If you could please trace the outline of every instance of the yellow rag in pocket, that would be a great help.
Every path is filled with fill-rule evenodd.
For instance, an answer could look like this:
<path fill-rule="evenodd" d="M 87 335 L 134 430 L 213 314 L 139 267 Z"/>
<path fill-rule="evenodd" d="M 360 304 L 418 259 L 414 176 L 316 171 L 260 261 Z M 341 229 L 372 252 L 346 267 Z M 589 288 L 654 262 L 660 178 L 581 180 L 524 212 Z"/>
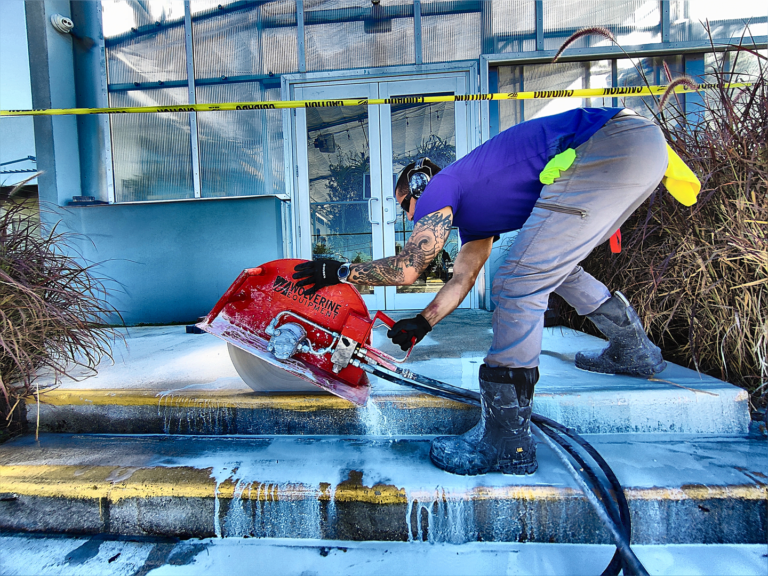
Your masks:
<path fill-rule="evenodd" d="M 674 151 L 667 143 L 668 156 L 669 158 L 668 166 L 663 178 L 662 182 L 667 189 L 674 198 L 686 206 L 690 206 L 697 202 L 697 196 L 701 188 L 701 184 L 696 176 L 693 172 Z"/>

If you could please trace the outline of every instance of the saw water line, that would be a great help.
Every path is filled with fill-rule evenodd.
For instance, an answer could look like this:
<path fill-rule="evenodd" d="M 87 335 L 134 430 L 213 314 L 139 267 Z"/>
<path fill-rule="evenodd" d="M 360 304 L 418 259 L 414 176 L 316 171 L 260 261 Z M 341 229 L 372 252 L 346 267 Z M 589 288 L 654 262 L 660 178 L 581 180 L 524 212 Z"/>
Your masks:
<path fill-rule="evenodd" d="M 531 419 L 534 430 L 553 450 L 580 487 L 614 540 L 616 552 L 601 576 L 617 576 L 622 569 L 628 575 L 649 576 L 647 571 L 631 549 L 631 523 L 628 505 L 622 488 L 614 472 L 596 450 L 582 437 L 574 431 L 534 412 Z M 393 371 L 380 366 L 376 368 L 358 361 L 352 361 L 368 373 L 382 379 L 429 394 L 469 405 L 480 406 L 480 393 L 463 389 L 399 368 Z M 565 438 L 575 443 L 591 457 L 605 476 L 611 488 L 610 494 L 591 464 Z M 579 466 L 578 471 L 568 459 L 569 455 Z"/>
<path fill-rule="evenodd" d="M 379 310 L 372 319 L 359 292 L 349 284 L 330 286 L 309 296 L 291 279 L 295 266 L 304 260 L 284 259 L 243 271 L 198 327 L 226 341 L 230 348 L 253 359 L 252 363 L 237 362 L 237 355 L 231 356 L 236 369 L 246 383 L 257 391 L 264 391 L 257 381 L 274 377 L 275 371 L 292 376 L 305 387 L 307 382 L 361 406 L 366 405 L 370 392 L 370 375 L 432 395 L 469 405 L 480 406 L 480 394 L 415 373 L 398 365 L 408 359 L 410 351 L 402 358 L 396 358 L 371 346 L 371 333 L 378 320 L 391 328 L 395 322 Z M 538 436 L 552 447 L 574 478 L 614 541 L 617 550 L 602 576 L 615 576 L 622 570 L 627 574 L 643 576 L 648 574 L 630 548 L 631 526 L 628 504 L 622 488 L 616 476 L 602 457 L 588 442 L 572 430 L 534 413 L 531 420 Z"/>
<path fill-rule="evenodd" d="M 636 97 L 662 95 L 669 88 L 663 84 L 654 86 L 549 90 L 481 94 L 432 96 L 426 95 L 384 98 L 353 98 L 322 100 L 292 100 L 215 103 L 128 107 L 47 109 L 25 110 L 0 110 L 0 117 L 108 114 L 175 113 L 184 112 L 208 112 L 338 107 L 378 105 L 423 104 L 449 102 L 461 102 L 550 99 L 563 98 L 583 98 L 627 96 Z M 675 94 L 682 94 L 717 89 L 747 88 L 752 83 L 724 83 L 722 84 L 699 84 L 696 90 L 682 84 L 672 89 Z"/>

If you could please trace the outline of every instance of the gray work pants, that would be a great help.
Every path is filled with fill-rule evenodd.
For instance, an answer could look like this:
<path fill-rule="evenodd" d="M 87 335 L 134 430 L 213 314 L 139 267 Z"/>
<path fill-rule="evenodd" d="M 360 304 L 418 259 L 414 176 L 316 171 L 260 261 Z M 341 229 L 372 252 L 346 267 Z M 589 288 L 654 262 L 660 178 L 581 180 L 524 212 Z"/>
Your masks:
<path fill-rule="evenodd" d="M 553 291 L 564 298 L 581 315 L 590 314 L 611 296 L 608 289 L 578 265 L 598 245 L 606 241 L 655 189 L 666 171 L 668 158 L 663 133 L 654 123 L 640 116 L 628 115 L 613 118 L 587 141 L 576 149 L 576 161 L 553 184 L 544 186 L 531 214 L 519 232 L 503 264 L 496 274 L 492 287 L 494 340 L 485 360 L 487 365 L 529 369 L 539 365 L 543 331 L 543 322 L 549 295 Z"/>

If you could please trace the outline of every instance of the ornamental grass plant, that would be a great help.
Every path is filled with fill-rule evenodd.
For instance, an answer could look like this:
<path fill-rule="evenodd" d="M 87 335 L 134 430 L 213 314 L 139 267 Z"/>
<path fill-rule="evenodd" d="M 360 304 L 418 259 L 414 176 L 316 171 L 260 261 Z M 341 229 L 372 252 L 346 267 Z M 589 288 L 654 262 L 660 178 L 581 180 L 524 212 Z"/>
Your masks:
<path fill-rule="evenodd" d="M 31 210 L 21 194 L 23 183 L 11 191 L 8 197 L 0 203 L 0 439 L 20 430 L 19 408 L 25 398 L 55 387 L 65 377 L 73 378 L 94 373 L 102 357 L 111 357 L 111 345 L 118 334 L 106 325 L 109 318 L 120 315 L 106 300 L 105 280 L 94 274 L 94 265 L 87 265 L 73 255 L 74 235 L 58 231 L 56 225 L 49 229 L 40 224 L 37 210 Z"/>
<path fill-rule="evenodd" d="M 622 253 L 612 255 L 607 246 L 598 247 L 582 266 L 614 290 L 619 289 L 630 299 L 643 321 L 651 339 L 660 346 L 666 359 L 741 386 L 752 393 L 753 403 L 765 405 L 768 394 L 768 88 L 766 84 L 767 58 L 756 52 L 735 45 L 729 54 L 712 50 L 704 81 L 720 87 L 694 95 L 688 95 L 685 105 L 674 94 L 660 111 L 657 99 L 646 99 L 646 106 L 664 132 L 669 144 L 701 180 L 702 186 L 696 205 L 683 207 L 661 185 L 622 227 L 623 242 Z M 558 304 L 566 325 L 595 333 L 590 324 Z M 728 82 L 750 82 L 751 86 L 740 88 L 723 88 Z"/>

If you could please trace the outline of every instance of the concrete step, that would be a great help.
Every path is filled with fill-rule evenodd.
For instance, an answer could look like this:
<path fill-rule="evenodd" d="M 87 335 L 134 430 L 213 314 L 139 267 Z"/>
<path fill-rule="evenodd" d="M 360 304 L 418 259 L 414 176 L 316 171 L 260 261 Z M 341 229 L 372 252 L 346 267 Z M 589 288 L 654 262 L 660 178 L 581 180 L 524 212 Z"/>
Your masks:
<path fill-rule="evenodd" d="M 45 432 L 141 434 L 150 433 L 215 435 L 228 434 L 308 434 L 392 436 L 430 434 L 460 434 L 472 427 L 479 419 L 479 408 L 414 392 L 380 381 L 374 383 L 374 392 L 364 409 L 331 395 L 260 395 L 244 389 L 188 389 L 164 391 L 141 389 L 61 389 L 42 394 L 40 406 L 33 398 L 27 405 L 27 419 Z M 649 380 L 636 378 L 587 374 L 569 366 L 559 371 L 552 366 L 566 360 L 544 357 L 542 378 L 536 389 L 534 410 L 582 433 L 644 433 L 747 434 L 749 429 L 748 394 L 743 390 L 710 377 L 700 377 L 692 371 L 671 365 L 660 379 Z M 450 366 L 452 359 L 446 359 L 441 375 L 445 381 L 477 390 L 476 372 L 480 363 L 470 364 L 471 378 L 455 378 L 466 367 Z M 427 375 L 436 370 L 427 363 L 408 367 Z"/>
<path fill-rule="evenodd" d="M 543 544 L 533 543 L 468 543 L 463 545 L 393 542 L 371 542 L 271 539 L 193 539 L 184 541 L 112 539 L 83 536 L 34 536 L 22 534 L 0 535 L 0 572 L 6 576 L 78 576 L 85 574 L 92 576 L 205 576 L 225 573 L 231 576 L 251 576 L 257 569 L 260 576 L 295 574 L 332 574 L 336 576 L 388 576 L 392 574 L 427 576 L 503 576 L 530 576 L 546 574 L 567 574 L 571 576 L 590 576 L 600 573 L 610 560 L 615 548 L 606 545 Z M 768 571 L 768 548 L 764 545 L 636 545 L 633 550 L 649 572 L 657 576 L 695 576 L 699 575 L 764 576 Z"/>
<path fill-rule="evenodd" d="M 126 331 L 126 347 L 115 346 L 115 364 L 102 363 L 98 375 L 83 382 L 67 382 L 58 390 L 43 395 L 39 413 L 41 431 L 72 433 L 286 434 L 375 435 L 444 434 L 462 433 L 478 420 L 476 409 L 410 392 L 407 388 L 373 379 L 373 405 L 362 410 L 332 396 L 260 396 L 253 393 L 236 374 L 224 343 L 211 335 L 186 335 L 183 326 L 132 328 Z M 673 364 L 654 379 L 595 374 L 575 369 L 574 358 L 576 351 L 603 348 L 605 341 L 566 328 L 546 328 L 541 359 L 541 378 L 536 388 L 534 410 L 582 433 L 748 434 L 749 420 L 747 391 Z M 478 371 L 491 340 L 490 314 L 485 311 L 458 311 L 444 320 L 415 349 L 406 366 L 414 372 L 469 389 L 478 390 Z M 375 330 L 373 344 L 386 352 L 396 352 L 381 330 Z M 27 407 L 28 421 L 35 424 L 39 409 L 33 400 Z"/>
<path fill-rule="evenodd" d="M 539 472 L 522 477 L 493 474 L 469 478 L 445 473 L 428 462 L 429 439 L 419 438 L 374 439 L 361 437 L 252 437 L 114 436 L 43 434 L 38 441 L 28 435 L 0 446 L 0 529 L 19 531 L 151 535 L 182 537 L 242 536 L 340 540 L 419 541 L 461 543 L 479 541 L 602 544 L 611 542 L 595 514 L 555 454 L 539 443 Z M 647 435 L 591 435 L 590 440 L 613 468 L 626 489 L 633 520 L 633 541 L 640 544 L 727 543 L 751 544 L 768 542 L 768 498 L 766 491 L 768 456 L 763 437 Z"/>

